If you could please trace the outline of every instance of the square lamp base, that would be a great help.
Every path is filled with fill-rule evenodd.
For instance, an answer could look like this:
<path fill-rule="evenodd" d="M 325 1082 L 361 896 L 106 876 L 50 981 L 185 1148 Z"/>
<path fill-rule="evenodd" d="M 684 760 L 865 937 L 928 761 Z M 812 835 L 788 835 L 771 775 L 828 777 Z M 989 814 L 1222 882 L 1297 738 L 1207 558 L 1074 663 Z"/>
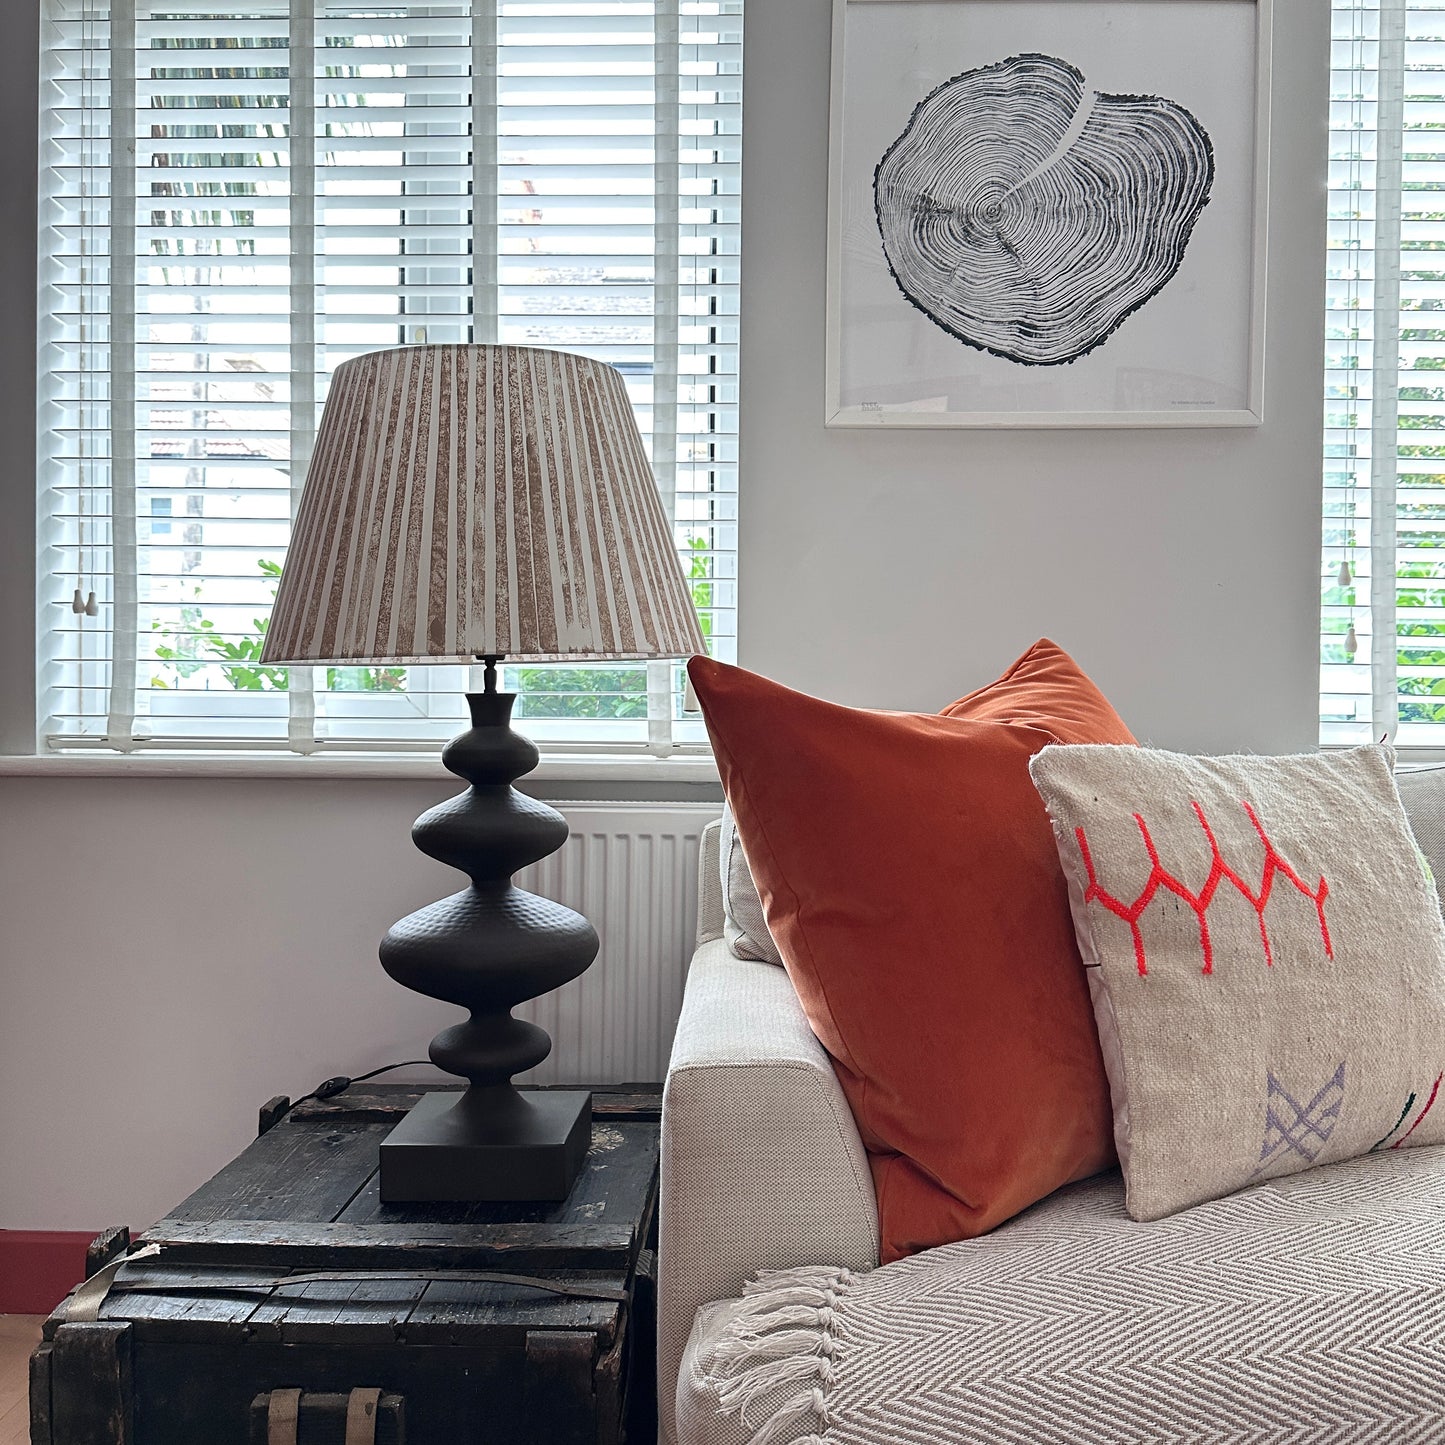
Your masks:
<path fill-rule="evenodd" d="M 488 1129 L 452 1110 L 462 1093 L 434 1093 L 425 1095 L 380 1145 L 380 1198 L 383 1203 L 455 1201 L 553 1201 L 566 1199 L 590 1147 L 591 1093 L 547 1090 L 520 1094 L 526 1106 L 520 1117 L 510 1116 L 502 1127 Z"/>

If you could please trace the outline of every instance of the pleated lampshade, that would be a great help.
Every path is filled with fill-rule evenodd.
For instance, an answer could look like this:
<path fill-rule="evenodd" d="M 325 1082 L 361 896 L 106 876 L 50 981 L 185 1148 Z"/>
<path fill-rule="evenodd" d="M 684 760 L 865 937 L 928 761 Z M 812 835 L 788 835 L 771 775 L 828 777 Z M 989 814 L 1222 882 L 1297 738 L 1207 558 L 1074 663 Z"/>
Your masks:
<path fill-rule="evenodd" d="M 706 649 L 622 378 L 612 366 L 572 353 L 518 346 L 427 345 L 369 353 L 338 366 L 332 380 L 263 651 L 264 662 L 443 662 L 495 655 L 528 662 L 583 657 L 620 660 L 689 655 Z"/>

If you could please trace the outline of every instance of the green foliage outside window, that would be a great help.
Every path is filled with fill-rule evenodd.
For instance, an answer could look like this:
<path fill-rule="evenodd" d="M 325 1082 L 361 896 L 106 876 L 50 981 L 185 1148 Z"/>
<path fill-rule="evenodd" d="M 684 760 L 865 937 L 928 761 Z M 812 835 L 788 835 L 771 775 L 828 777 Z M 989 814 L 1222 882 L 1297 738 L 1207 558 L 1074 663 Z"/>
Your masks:
<path fill-rule="evenodd" d="M 1445 611 L 1445 562 L 1414 561 L 1398 563 L 1395 571 L 1397 606 L 1397 668 L 1445 669 L 1445 626 L 1437 619 L 1410 620 L 1411 610 L 1430 608 Z M 1400 676 L 1397 685 L 1400 723 L 1445 723 L 1445 678 Z M 1432 533 L 1412 533 L 1407 530 L 1410 520 L 1433 520 L 1442 514 L 1442 507 L 1402 505 L 1399 510 L 1398 545 L 1413 551 L 1445 548 L 1445 540 Z M 1326 618 L 1322 660 L 1327 664 L 1350 663 L 1356 658 L 1345 649 L 1345 637 L 1349 624 L 1346 616 Z M 1366 605 L 1368 598 L 1360 595 L 1353 580 L 1346 586 L 1332 585 L 1323 591 L 1324 604 L 1352 609 Z"/>
<path fill-rule="evenodd" d="M 179 625 L 167 627 L 154 620 L 151 629 L 167 640 L 155 646 L 156 659 L 167 665 L 172 677 L 153 673 L 149 684 L 154 688 L 171 689 L 205 667 L 218 665 L 227 685 L 237 691 L 286 691 L 289 684 L 289 667 L 262 664 L 260 660 L 270 616 L 252 618 L 253 632 L 230 636 L 218 633 L 214 620 L 205 616 L 199 604 L 182 607 Z M 330 690 L 379 692 L 404 690 L 406 678 L 404 667 L 327 667 L 327 686 Z M 265 559 L 256 560 L 262 574 L 273 582 L 271 593 L 273 601 L 282 570 L 281 564 Z M 202 588 L 196 587 L 193 595 L 199 600 Z"/>
<path fill-rule="evenodd" d="M 520 693 L 517 709 L 518 718 L 643 719 L 647 717 L 647 677 L 645 664 L 624 669 L 622 668 L 519 667 L 507 670 L 513 679 L 510 684 Z M 688 541 L 687 575 L 693 602 L 704 637 L 710 642 L 715 589 L 708 539 L 696 535 Z"/>
<path fill-rule="evenodd" d="M 201 588 L 194 589 L 195 603 L 181 607 L 179 623 L 171 627 L 154 620 L 151 628 L 161 639 L 153 651 L 166 670 L 151 675 L 151 687 L 168 690 L 205 668 L 218 666 L 227 686 L 238 691 L 286 691 L 289 684 L 289 667 L 263 664 L 261 658 L 270 617 L 253 617 L 251 631 L 238 635 L 222 635 L 200 604 Z M 520 692 L 518 718 L 645 719 L 647 715 L 647 678 L 645 666 L 576 668 L 554 666 L 507 668 L 512 685 Z M 691 556 L 686 568 L 691 594 L 705 639 L 711 640 L 715 586 L 707 538 L 694 536 L 688 543 Z M 406 668 L 374 666 L 370 667 L 327 667 L 327 688 L 334 691 L 397 692 L 406 690 Z M 272 582 L 273 600 L 283 568 L 273 560 L 257 559 L 261 574 Z"/>

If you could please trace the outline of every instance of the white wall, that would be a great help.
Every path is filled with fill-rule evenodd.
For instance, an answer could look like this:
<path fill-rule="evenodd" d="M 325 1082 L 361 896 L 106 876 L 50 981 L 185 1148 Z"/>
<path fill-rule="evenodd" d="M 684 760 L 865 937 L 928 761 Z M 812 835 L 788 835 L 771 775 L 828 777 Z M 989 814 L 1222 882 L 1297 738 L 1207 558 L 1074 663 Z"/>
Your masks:
<path fill-rule="evenodd" d="M 748 12 L 744 231 L 741 660 L 788 683 L 844 702 L 933 709 L 996 673 L 1041 633 L 1073 649 L 1142 738 L 1185 749 L 1299 749 L 1314 742 L 1327 10 L 1324 0 L 1278 0 L 1266 425 L 1246 432 L 853 433 L 821 427 L 829 0 L 753 0 Z M 451 875 L 414 853 L 406 834 L 411 817 L 448 791 L 446 783 L 0 778 L 0 1228 L 80 1228 L 148 1222 L 246 1142 L 256 1106 L 271 1092 L 300 1093 L 324 1076 L 404 1056 L 438 1026 L 438 1007 L 398 991 L 375 964 L 375 941 L 393 919 L 452 887 Z"/>
<path fill-rule="evenodd" d="M 458 790 L 452 783 L 84 778 L 61 780 L 0 777 L 0 1200 L 0 1228 L 77 1229 L 152 1222 L 254 1138 L 257 1107 L 275 1093 L 299 1097 L 326 1077 L 425 1056 L 429 1038 L 459 1017 L 456 1007 L 414 995 L 381 972 L 376 947 L 391 922 L 465 884 L 460 874 L 418 853 L 409 839 L 410 822 L 425 808 Z M 583 911 L 602 935 L 599 959 L 581 978 L 525 1013 L 550 1030 L 555 1054 L 534 1076 L 542 1081 L 659 1079 L 670 1045 L 695 919 L 696 833 L 716 804 L 562 804 L 574 835 L 563 851 L 518 880 Z M 445 1078 L 427 1067 L 395 1077 Z"/>
<path fill-rule="evenodd" d="M 750 667 L 839 702 L 932 710 L 995 675 L 1041 634 L 1073 650 L 1139 736 L 1170 747 L 1205 751 L 1305 749 L 1315 744 L 1328 12 L 1327 0 L 1276 0 L 1265 426 L 1253 430 L 856 432 L 822 427 L 827 125 L 831 0 L 777 0 L 748 7 L 746 37 L 741 400 L 740 658 Z"/>
<path fill-rule="evenodd" d="M 390 921 L 448 890 L 453 875 L 417 854 L 408 840 L 409 819 L 447 790 L 416 785 L 113 779 L 0 778 L 0 1010 L 0 1227 L 65 1229 L 149 1223 L 244 1146 L 255 1130 L 254 1111 L 270 1094 L 304 1094 L 325 1076 L 417 1056 L 437 1009 L 393 985 L 376 964 L 375 945 Z"/>

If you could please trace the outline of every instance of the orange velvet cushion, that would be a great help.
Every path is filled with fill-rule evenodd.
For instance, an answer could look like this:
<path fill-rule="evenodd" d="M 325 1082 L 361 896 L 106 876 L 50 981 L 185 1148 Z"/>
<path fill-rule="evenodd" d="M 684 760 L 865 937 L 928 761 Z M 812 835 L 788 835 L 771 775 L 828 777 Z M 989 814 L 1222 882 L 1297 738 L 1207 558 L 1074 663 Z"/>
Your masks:
<path fill-rule="evenodd" d="M 859 710 L 814 699 L 738 668 L 697 657 L 688 665 L 770 928 L 812 1027 L 832 1057 L 871 1158 L 879 1201 L 884 1262 L 939 1243 L 983 1233 L 1065 1183 L 1107 1168 L 1114 1160 L 1109 1095 L 1051 826 L 1028 772 L 1028 759 L 1048 742 L 1134 742 L 1103 696 L 1060 648 L 1042 640 L 1000 679 L 934 716 Z"/>

